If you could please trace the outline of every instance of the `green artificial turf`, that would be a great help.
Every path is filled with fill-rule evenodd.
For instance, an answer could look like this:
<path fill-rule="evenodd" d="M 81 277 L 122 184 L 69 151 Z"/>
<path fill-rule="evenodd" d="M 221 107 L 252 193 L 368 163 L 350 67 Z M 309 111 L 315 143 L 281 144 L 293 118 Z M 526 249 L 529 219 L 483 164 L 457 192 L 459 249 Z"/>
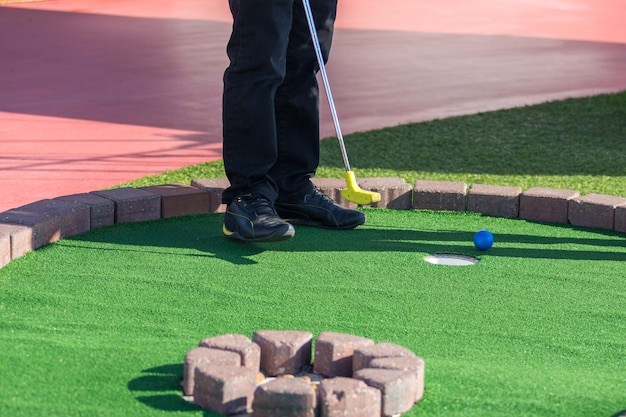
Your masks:
<path fill-rule="evenodd" d="M 221 235 L 222 214 L 182 217 L 138 224 L 119 224 L 56 242 L 16 260 L 0 270 L 0 416 L 215 416 L 181 400 L 180 384 L 184 354 L 204 338 L 227 333 L 251 334 L 259 329 L 287 329 L 345 332 L 405 346 L 426 360 L 426 395 L 406 416 L 529 416 L 610 417 L 626 408 L 626 322 L 624 272 L 626 245 L 624 234 L 480 216 L 472 213 L 421 212 L 367 209 L 368 223 L 352 232 L 299 227 L 293 240 L 270 244 L 248 244 L 228 240 Z M 481 263 L 466 268 L 426 264 L 424 255 L 447 251 L 479 257 Z M 483 253 L 472 247 L 472 234 L 483 227 L 492 231 L 497 239 L 493 248 Z"/>
<path fill-rule="evenodd" d="M 411 184 L 417 179 L 426 180 L 460 181 L 465 183 L 519 186 L 523 188 L 542 187 L 579 190 L 582 194 L 599 193 L 626 197 L 626 92 L 591 97 L 556 101 L 537 105 L 424 122 L 347 135 L 345 139 L 351 165 L 358 178 L 373 177 L 401 177 Z M 122 185 L 127 186 L 144 186 L 179 182 L 187 184 L 193 179 L 224 177 L 222 160 L 142 178 Z M 344 169 L 336 139 L 331 138 L 321 141 L 321 164 L 316 176 L 343 178 Z"/>

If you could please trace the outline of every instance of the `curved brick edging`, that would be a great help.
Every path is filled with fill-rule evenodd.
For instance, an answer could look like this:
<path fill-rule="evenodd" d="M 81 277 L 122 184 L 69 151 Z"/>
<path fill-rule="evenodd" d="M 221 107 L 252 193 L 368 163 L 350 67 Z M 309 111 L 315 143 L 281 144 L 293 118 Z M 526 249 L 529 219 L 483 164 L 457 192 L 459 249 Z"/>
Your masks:
<path fill-rule="evenodd" d="M 0 213 L 0 268 L 24 254 L 65 237 L 77 235 L 96 228 L 121 223 L 146 221 L 185 215 L 223 212 L 225 208 L 221 203 L 221 194 L 228 185 L 227 179 L 196 179 L 190 185 L 170 184 L 138 188 L 130 187 L 64 196 L 39 201 Z M 381 201 L 371 207 L 405 210 L 416 209 L 460 211 L 470 211 L 492 216 L 562 224 L 610 230 L 626 233 L 626 198 L 599 194 L 580 195 L 579 191 L 535 187 L 524 191 L 519 187 L 474 184 L 470 186 L 461 182 L 429 181 L 417 180 L 412 187 L 402 179 L 393 178 L 365 178 L 358 181 L 363 189 L 381 192 Z M 346 186 L 342 179 L 315 178 L 313 183 L 341 205 L 356 206 L 342 198 L 340 190 Z"/>
<path fill-rule="evenodd" d="M 242 334 L 228 334 L 204 339 L 184 356 L 183 397 L 207 410 L 222 414 L 258 417 L 326 417 L 331 416 L 362 417 L 395 416 L 407 412 L 423 398 L 425 365 L 423 360 L 408 349 L 392 343 L 377 343 L 364 337 L 332 332 L 321 332 L 315 341 L 315 362 L 311 364 L 313 336 L 310 332 L 290 330 L 261 330 L 253 333 L 252 340 Z"/>

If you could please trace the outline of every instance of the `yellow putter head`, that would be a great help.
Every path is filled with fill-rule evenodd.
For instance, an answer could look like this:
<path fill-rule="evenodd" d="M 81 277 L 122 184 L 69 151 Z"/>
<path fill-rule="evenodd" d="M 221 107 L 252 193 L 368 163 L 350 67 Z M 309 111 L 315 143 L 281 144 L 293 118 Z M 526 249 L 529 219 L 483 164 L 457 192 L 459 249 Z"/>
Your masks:
<path fill-rule="evenodd" d="M 351 171 L 347 171 L 345 175 L 345 180 L 348 188 L 341 190 L 342 196 L 349 201 L 350 201 L 359 205 L 370 205 L 379 202 L 381 198 L 380 194 L 376 192 L 368 191 L 361 189 L 358 185 L 356 181 L 355 174 Z"/>

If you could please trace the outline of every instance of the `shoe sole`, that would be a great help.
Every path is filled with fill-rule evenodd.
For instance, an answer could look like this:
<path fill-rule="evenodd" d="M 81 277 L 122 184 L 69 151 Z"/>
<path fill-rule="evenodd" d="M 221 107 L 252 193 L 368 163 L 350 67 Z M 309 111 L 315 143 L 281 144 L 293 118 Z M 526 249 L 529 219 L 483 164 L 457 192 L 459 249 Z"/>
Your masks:
<path fill-rule="evenodd" d="M 361 222 L 356 222 L 355 224 L 351 224 L 339 226 L 330 226 L 324 225 L 314 221 L 305 219 L 299 219 L 293 218 L 295 219 L 281 218 L 285 221 L 290 223 L 294 225 L 299 225 L 315 227 L 331 230 L 351 230 L 365 223 L 365 221 Z"/>
<path fill-rule="evenodd" d="M 288 229 L 286 233 L 280 234 L 274 234 L 258 238 L 249 238 L 242 236 L 237 232 L 231 231 L 223 224 L 223 232 L 225 236 L 229 238 L 247 242 L 275 242 L 287 240 L 293 237 L 295 233 L 293 228 Z"/>

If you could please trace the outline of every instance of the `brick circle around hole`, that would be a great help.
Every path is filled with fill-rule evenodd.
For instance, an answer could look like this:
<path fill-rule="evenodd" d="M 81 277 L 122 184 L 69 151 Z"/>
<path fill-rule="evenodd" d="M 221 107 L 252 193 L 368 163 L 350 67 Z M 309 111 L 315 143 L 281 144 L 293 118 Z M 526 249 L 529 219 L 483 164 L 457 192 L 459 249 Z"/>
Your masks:
<path fill-rule="evenodd" d="M 207 410 L 229 416 L 274 417 L 378 417 L 398 416 L 410 410 L 424 396 L 424 360 L 409 349 L 393 343 L 376 343 L 369 338 L 343 333 L 321 332 L 315 340 L 315 361 L 311 364 L 312 356 L 313 336 L 311 332 L 292 330 L 258 330 L 251 339 L 241 334 L 227 334 L 203 339 L 196 348 L 189 350 L 185 356 L 182 386 L 184 398 Z"/>

